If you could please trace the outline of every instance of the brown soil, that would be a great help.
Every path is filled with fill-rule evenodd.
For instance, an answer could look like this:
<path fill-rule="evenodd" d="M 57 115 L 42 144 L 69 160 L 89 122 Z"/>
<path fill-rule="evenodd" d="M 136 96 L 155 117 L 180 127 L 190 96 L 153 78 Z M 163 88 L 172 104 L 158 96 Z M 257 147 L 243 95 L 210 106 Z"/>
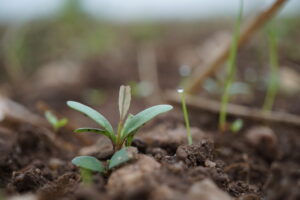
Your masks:
<path fill-rule="evenodd" d="M 81 91 L 88 88 L 100 88 L 104 91 L 106 98 L 101 105 L 92 105 L 107 117 L 115 126 L 118 119 L 116 106 L 117 102 L 118 87 L 130 80 L 137 80 L 137 68 L 124 68 L 123 66 L 135 66 L 135 56 L 124 53 L 123 57 L 115 60 L 110 57 L 106 57 L 89 61 L 81 67 L 80 82 L 66 84 L 62 87 L 56 85 L 36 84 L 29 81 L 23 84 L 19 90 L 15 91 L 11 87 L 7 92 L 11 98 L 20 102 L 32 111 L 38 113 L 35 105 L 39 101 L 46 102 L 50 107 L 61 115 L 68 116 L 72 124 L 57 133 L 52 132 L 50 127 L 45 127 L 23 122 L 13 126 L 0 123 L 0 188 L 4 196 L 8 198 L 15 195 L 32 194 L 31 199 L 50 200 L 64 199 L 81 200 L 151 199 L 155 200 L 172 199 L 203 199 L 207 200 L 218 199 L 225 199 L 254 200 L 258 199 L 279 200 L 295 200 L 300 199 L 300 144 L 299 127 L 246 120 L 243 129 L 238 133 L 220 133 L 217 128 L 218 115 L 204 111 L 200 113 L 191 111 L 190 115 L 194 140 L 192 145 L 187 145 L 184 125 L 181 113 L 176 110 L 154 120 L 143 128 L 133 142 L 133 146 L 137 148 L 139 152 L 138 159 L 119 168 L 106 175 L 94 174 L 92 185 L 84 185 L 81 181 L 79 170 L 71 164 L 70 160 L 92 144 L 102 143 L 91 154 L 103 160 L 109 158 L 112 150 L 106 148 L 111 144 L 102 137 L 97 135 L 85 135 L 75 136 L 72 132 L 75 127 L 90 125 L 91 121 L 64 106 L 66 100 L 75 100 L 87 102 Z M 178 82 L 177 67 L 171 61 L 177 52 L 163 50 L 172 49 L 171 45 L 160 49 L 158 64 L 163 89 L 172 87 Z M 134 113 L 144 108 L 147 100 L 134 97 L 131 110 Z M 300 114 L 299 107 L 293 100 L 293 105 L 279 106 L 275 109 L 288 108 L 287 112 L 295 105 L 294 113 Z M 261 103 L 261 97 L 252 102 L 243 104 L 258 107 Z M 284 98 L 279 98 L 278 102 L 284 101 L 289 104 Z M 164 64 L 169 67 L 163 69 Z"/>

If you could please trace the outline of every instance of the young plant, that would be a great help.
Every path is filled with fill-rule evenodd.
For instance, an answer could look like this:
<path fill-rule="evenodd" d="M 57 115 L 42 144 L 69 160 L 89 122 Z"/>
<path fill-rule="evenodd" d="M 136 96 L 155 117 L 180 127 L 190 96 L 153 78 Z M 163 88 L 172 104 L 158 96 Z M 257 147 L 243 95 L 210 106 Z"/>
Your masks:
<path fill-rule="evenodd" d="M 239 13 L 237 18 L 236 21 L 235 29 L 231 46 L 229 57 L 227 64 L 226 73 L 226 78 L 224 91 L 221 102 L 221 107 L 219 119 L 219 129 L 224 132 L 227 128 L 226 120 L 227 112 L 227 107 L 229 99 L 230 94 L 230 89 L 234 79 L 236 70 L 236 58 L 238 47 L 239 34 L 240 30 L 241 23 L 243 11 L 243 0 L 241 0 L 240 3 Z"/>
<path fill-rule="evenodd" d="M 59 120 L 51 111 L 46 111 L 45 113 L 45 117 L 47 120 L 52 126 L 55 132 L 59 130 L 59 129 L 63 127 L 68 123 L 68 119 L 67 118 L 63 118 Z"/>
<path fill-rule="evenodd" d="M 131 98 L 131 90 L 129 86 L 121 86 L 119 94 L 119 107 L 120 119 L 118 125 L 117 132 L 115 133 L 109 121 L 102 115 L 94 109 L 80 103 L 73 101 L 68 101 L 67 104 L 70 108 L 80 112 L 93 120 L 102 127 L 102 129 L 96 128 L 80 128 L 75 130 L 76 133 L 83 132 L 92 132 L 104 135 L 109 138 L 113 145 L 114 150 L 116 151 L 120 150 L 123 146 L 130 146 L 134 136 L 136 134 L 140 127 L 153 118 L 158 115 L 170 111 L 173 107 L 170 105 L 157 105 L 146 109 L 135 115 L 128 114 Z"/>
<path fill-rule="evenodd" d="M 187 134 L 188 143 L 190 146 L 193 142 L 192 143 L 192 138 L 190 129 L 190 125 L 189 120 L 188 113 L 185 100 L 185 96 L 184 89 L 178 89 L 177 91 L 180 95 L 182 104 L 182 108 L 185 122 Z"/>
<path fill-rule="evenodd" d="M 237 133 L 238 132 L 242 129 L 244 125 L 244 121 L 241 119 L 237 119 L 231 124 L 230 129 L 233 133 Z"/>
<path fill-rule="evenodd" d="M 275 27 L 274 27 L 269 26 L 267 31 L 269 48 L 269 59 L 270 73 L 268 81 L 266 97 L 265 98 L 263 106 L 263 111 L 269 111 L 272 109 L 278 88 L 278 46 L 277 35 Z"/>
<path fill-rule="evenodd" d="M 120 150 L 114 153 L 110 160 L 109 160 L 105 163 L 103 163 L 96 158 L 91 156 L 81 156 L 75 157 L 72 161 L 72 163 L 80 168 L 80 172 L 82 179 L 83 183 L 88 184 L 92 183 L 91 182 L 92 176 L 92 172 L 96 172 L 99 173 L 104 174 L 116 167 L 117 167 L 135 158 L 137 153 L 136 149 L 131 149 L 127 147 L 125 147 Z"/>

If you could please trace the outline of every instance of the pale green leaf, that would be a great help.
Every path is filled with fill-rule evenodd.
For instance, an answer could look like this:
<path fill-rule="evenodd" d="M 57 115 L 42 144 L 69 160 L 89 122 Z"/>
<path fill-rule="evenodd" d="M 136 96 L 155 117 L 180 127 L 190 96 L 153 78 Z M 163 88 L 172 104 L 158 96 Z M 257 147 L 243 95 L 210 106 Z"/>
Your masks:
<path fill-rule="evenodd" d="M 108 120 L 102 115 L 98 112 L 92 108 L 83 104 L 82 104 L 78 102 L 72 101 L 68 101 L 67 104 L 69 107 L 73 109 L 82 113 L 90 118 L 103 127 L 106 131 L 112 135 L 114 135 L 114 132 L 112 127 Z"/>
<path fill-rule="evenodd" d="M 57 123 L 58 122 L 57 118 L 54 114 L 53 115 L 51 111 L 46 111 L 45 113 L 45 117 L 50 124 L 54 127 Z"/>
<path fill-rule="evenodd" d="M 122 122 L 125 118 L 128 112 L 130 106 L 131 96 L 131 90 L 130 86 L 123 86 L 123 84 L 120 88 L 119 95 L 119 106 L 120 118 Z"/>
<path fill-rule="evenodd" d="M 90 156 L 77 156 L 79 157 L 75 157 L 72 161 L 73 164 L 81 168 L 86 169 L 92 171 L 99 172 L 101 173 L 105 171 L 105 169 L 103 165 L 99 160 L 94 157 Z"/>
<path fill-rule="evenodd" d="M 170 105 L 158 105 L 146 109 L 137 114 L 132 117 L 128 118 L 128 119 L 124 125 L 122 132 L 123 139 L 127 137 L 128 135 L 136 130 L 144 124 L 158 115 L 166 112 L 171 110 L 173 107 Z"/>
<path fill-rule="evenodd" d="M 110 134 L 106 131 L 102 129 L 94 128 L 79 128 L 77 129 L 73 132 L 78 133 L 87 132 L 91 132 L 104 135 L 111 139 L 114 143 L 116 138 L 115 135 L 112 135 Z"/>
<path fill-rule="evenodd" d="M 66 118 L 62 118 L 64 119 L 61 119 L 57 122 L 56 127 L 56 128 L 60 129 L 59 128 L 63 127 L 68 123 L 68 119 Z"/>
<path fill-rule="evenodd" d="M 112 157 L 109 162 L 109 167 L 107 168 L 111 169 L 116 167 L 124 163 L 125 163 L 134 158 L 127 150 L 127 148 L 124 148 L 120 150 L 115 153 Z"/>
<path fill-rule="evenodd" d="M 242 129 L 244 124 L 242 119 L 238 119 L 236 120 L 232 123 L 230 128 L 232 132 L 236 133 L 237 132 L 238 132 Z"/>

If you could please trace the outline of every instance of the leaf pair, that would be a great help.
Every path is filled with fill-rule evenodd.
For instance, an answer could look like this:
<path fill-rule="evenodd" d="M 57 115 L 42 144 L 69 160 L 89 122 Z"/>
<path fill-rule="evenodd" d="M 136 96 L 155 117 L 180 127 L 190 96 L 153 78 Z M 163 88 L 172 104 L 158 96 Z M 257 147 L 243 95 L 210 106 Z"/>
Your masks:
<path fill-rule="evenodd" d="M 72 161 L 73 164 L 81 168 L 95 172 L 104 173 L 108 170 L 112 170 L 112 169 L 121 165 L 124 163 L 128 162 L 128 161 L 133 159 L 134 157 L 129 153 L 127 148 L 123 148 L 115 153 L 110 160 L 108 166 L 103 165 L 101 161 L 100 162 L 97 158 L 90 156 L 81 156 L 75 157 Z"/>
<path fill-rule="evenodd" d="M 45 113 L 45 117 L 47 120 L 52 126 L 55 131 L 56 131 L 61 128 L 65 126 L 68 122 L 68 119 L 67 118 L 63 118 L 59 120 L 51 111 L 46 111 Z"/>

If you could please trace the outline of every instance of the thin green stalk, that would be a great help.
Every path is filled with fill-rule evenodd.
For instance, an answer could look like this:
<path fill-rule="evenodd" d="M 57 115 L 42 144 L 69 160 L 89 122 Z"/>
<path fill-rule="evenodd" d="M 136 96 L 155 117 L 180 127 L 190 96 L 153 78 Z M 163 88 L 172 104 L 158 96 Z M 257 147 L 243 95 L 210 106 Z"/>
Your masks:
<path fill-rule="evenodd" d="M 89 170 L 82 168 L 80 168 L 80 173 L 82 180 L 82 182 L 86 185 L 90 185 L 92 182 L 92 172 Z"/>
<path fill-rule="evenodd" d="M 188 143 L 190 146 L 193 142 L 192 143 L 192 138 L 190 129 L 190 125 L 189 120 L 188 113 L 185 100 L 185 93 L 183 89 L 178 89 L 178 93 L 180 94 L 182 104 L 182 108 L 184 116 L 185 123 L 186 127 L 187 135 Z"/>
<path fill-rule="evenodd" d="M 270 74 L 267 87 L 267 91 L 265 99 L 263 106 L 263 111 L 269 111 L 272 109 L 277 92 L 278 88 L 278 70 L 279 66 L 278 61 L 278 45 L 276 29 L 275 28 L 270 26 L 267 32 L 268 36 L 269 52 L 269 58 Z"/>
<path fill-rule="evenodd" d="M 233 39 L 231 46 L 229 57 L 227 64 L 226 73 L 226 79 L 224 91 L 221 102 L 221 107 L 219 119 L 219 127 L 222 132 L 226 129 L 226 125 L 227 107 L 230 96 L 229 92 L 234 79 L 235 74 L 236 70 L 236 58 L 238 47 L 238 43 L 241 23 L 243 11 L 243 0 L 241 0 L 240 3 L 239 13 L 236 22 L 234 34 Z"/>

